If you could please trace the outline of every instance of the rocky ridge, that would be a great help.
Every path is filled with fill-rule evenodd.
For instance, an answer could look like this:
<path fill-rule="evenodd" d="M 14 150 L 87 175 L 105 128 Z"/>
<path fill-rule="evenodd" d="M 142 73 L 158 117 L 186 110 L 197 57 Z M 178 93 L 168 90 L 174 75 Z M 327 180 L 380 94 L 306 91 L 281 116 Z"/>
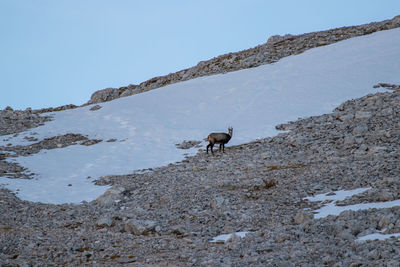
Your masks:
<path fill-rule="evenodd" d="M 315 219 L 312 212 L 325 203 L 306 201 L 305 197 L 343 189 L 372 188 L 338 203 L 342 205 L 371 202 L 385 202 L 400 198 L 400 115 L 400 92 L 397 85 L 378 84 L 394 91 L 369 95 L 343 103 L 331 113 L 298 120 L 276 127 L 287 132 L 239 146 L 227 146 L 225 154 L 216 152 L 215 156 L 208 155 L 202 150 L 196 155 L 175 164 L 125 175 L 101 177 L 96 183 L 113 185 L 106 193 L 90 203 L 53 205 L 22 201 L 5 189 L 0 189 L 0 261 L 3 266 L 36 266 L 51 263 L 56 265 L 145 266 L 323 266 L 397 266 L 400 261 L 400 242 L 397 238 L 360 242 L 359 238 L 372 233 L 400 233 L 400 207 L 343 212 L 338 215 Z M 210 243 L 214 236 L 239 231 L 249 232 L 244 238 L 233 236 L 226 242 Z M 65 138 L 56 142 L 70 144 L 72 139 Z"/>
<path fill-rule="evenodd" d="M 87 104 L 93 104 L 112 100 L 118 98 L 136 94 L 178 82 L 204 76 L 229 72 L 273 63 L 284 57 L 301 53 L 309 49 L 330 44 L 354 37 L 370 34 L 379 31 L 392 29 L 400 26 L 400 16 L 393 17 L 393 19 L 356 26 L 344 27 L 317 32 L 308 33 L 299 35 L 293 35 L 287 34 L 283 36 L 271 36 L 265 44 L 259 45 L 253 48 L 237 52 L 225 54 L 208 60 L 199 62 L 196 66 L 163 76 L 153 78 L 137 85 L 130 85 L 118 88 L 108 88 L 94 92 Z"/>

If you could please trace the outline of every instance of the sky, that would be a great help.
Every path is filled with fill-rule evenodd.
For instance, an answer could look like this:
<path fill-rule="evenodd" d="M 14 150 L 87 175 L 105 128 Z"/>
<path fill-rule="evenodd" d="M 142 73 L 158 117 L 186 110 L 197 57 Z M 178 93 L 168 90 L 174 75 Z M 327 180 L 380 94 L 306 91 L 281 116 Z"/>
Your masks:
<path fill-rule="evenodd" d="M 164 1 L 104 0 L 0 0 L 0 109 L 10 106 L 15 109 L 54 107 L 67 104 L 79 105 L 87 102 L 96 90 L 112 87 L 116 88 L 132 84 L 137 84 L 153 77 L 175 72 L 195 65 L 200 61 L 209 59 L 219 55 L 246 49 L 265 43 L 270 35 L 299 34 L 344 26 L 349 26 L 390 19 L 400 14 L 400 1 L 396 0 L 377 1 L 373 0 L 341 0 L 331 1 L 309 0 L 302 1 L 292 0 L 281 1 L 243 0 Z"/>

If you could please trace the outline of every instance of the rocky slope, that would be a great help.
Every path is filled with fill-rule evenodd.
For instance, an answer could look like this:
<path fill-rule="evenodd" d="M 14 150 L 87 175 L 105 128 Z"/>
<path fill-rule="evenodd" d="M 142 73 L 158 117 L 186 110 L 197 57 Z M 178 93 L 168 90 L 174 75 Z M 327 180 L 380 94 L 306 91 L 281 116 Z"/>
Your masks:
<path fill-rule="evenodd" d="M 357 242 L 357 238 L 376 232 L 400 233 L 400 207 L 343 212 L 339 215 L 315 219 L 312 212 L 323 203 L 304 200 L 308 196 L 343 189 L 372 188 L 345 201 L 341 205 L 370 202 L 386 202 L 400 198 L 399 162 L 400 152 L 400 86 L 381 84 L 394 90 L 367 96 L 346 102 L 329 114 L 303 119 L 276 127 L 288 131 L 277 136 L 234 147 L 227 146 L 225 154 L 206 155 L 204 150 L 180 163 L 127 175 L 102 177 L 97 184 L 109 184 L 113 187 L 95 201 L 78 205 L 52 205 L 22 201 L 5 189 L 0 189 L 0 261 L 3 266 L 36 266 L 49 264 L 74 266 L 83 264 L 106 266 L 130 265 L 135 266 L 289 266 L 293 265 L 310 266 L 397 266 L 400 261 L 400 241 L 395 238 L 378 241 Z M 234 236 L 226 242 L 210 243 L 216 235 L 248 230 L 245 238 Z"/>
<path fill-rule="evenodd" d="M 137 85 L 130 85 L 119 88 L 108 88 L 94 92 L 88 104 L 104 102 L 154 89 L 170 84 L 203 76 L 222 73 L 260 66 L 260 65 L 273 63 L 284 57 L 301 53 L 309 49 L 330 44 L 353 37 L 369 34 L 378 31 L 392 29 L 400 26 L 400 16 L 393 17 L 393 19 L 356 26 L 344 27 L 299 35 L 271 36 L 266 43 L 253 48 L 237 52 L 225 54 L 206 61 L 199 62 L 196 66 L 163 76 L 153 78 Z"/>

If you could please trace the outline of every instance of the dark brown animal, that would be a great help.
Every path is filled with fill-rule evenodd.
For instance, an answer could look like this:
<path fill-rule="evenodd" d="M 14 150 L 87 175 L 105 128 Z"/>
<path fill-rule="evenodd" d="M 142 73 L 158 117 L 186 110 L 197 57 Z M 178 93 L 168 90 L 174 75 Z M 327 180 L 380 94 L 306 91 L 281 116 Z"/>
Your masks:
<path fill-rule="evenodd" d="M 213 155 L 213 148 L 214 144 L 219 144 L 219 151 L 221 151 L 221 147 L 224 153 L 224 148 L 225 144 L 229 142 L 229 141 L 232 137 L 233 133 L 233 128 L 231 127 L 229 128 L 228 129 L 228 134 L 226 133 L 212 133 L 208 135 L 207 139 L 209 142 L 209 144 L 207 146 L 207 155 L 208 153 L 208 148 L 211 147 L 211 151 Z"/>

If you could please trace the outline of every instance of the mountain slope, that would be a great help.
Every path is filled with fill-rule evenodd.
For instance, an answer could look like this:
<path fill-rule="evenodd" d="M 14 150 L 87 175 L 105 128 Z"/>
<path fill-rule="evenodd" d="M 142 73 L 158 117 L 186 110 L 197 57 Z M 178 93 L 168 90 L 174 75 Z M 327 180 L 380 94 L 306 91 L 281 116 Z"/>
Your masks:
<path fill-rule="evenodd" d="M 160 90 L 156 90 L 102 104 L 99 110 L 90 110 L 92 106 L 54 113 L 54 119 L 42 126 L 15 136 L 4 136 L 0 144 L 31 146 L 40 140 L 73 134 L 91 139 L 90 145 L 56 144 L 60 148 L 49 150 L 42 150 L 35 154 L 10 159 L 11 162 L 21 165 L 37 175 L 30 180 L 0 178 L 0 183 L 6 183 L 8 188 L 18 191 L 18 195 L 23 199 L 51 203 L 79 202 L 93 200 L 107 189 L 93 185 L 92 180 L 106 175 L 131 173 L 135 170 L 155 167 L 182 160 L 185 155 L 194 155 L 198 149 L 178 150 L 175 145 L 185 140 L 203 140 L 210 131 L 222 131 L 230 125 L 234 127 L 234 136 L 229 145 L 243 144 L 259 138 L 276 135 L 275 125 L 302 117 L 316 115 L 329 112 L 343 101 L 377 91 L 371 87 L 381 81 L 399 83 L 398 69 L 400 69 L 400 28 L 342 41 L 332 45 L 316 48 L 299 55 L 285 58 L 274 64 L 218 75 L 204 77 L 170 85 Z"/>

